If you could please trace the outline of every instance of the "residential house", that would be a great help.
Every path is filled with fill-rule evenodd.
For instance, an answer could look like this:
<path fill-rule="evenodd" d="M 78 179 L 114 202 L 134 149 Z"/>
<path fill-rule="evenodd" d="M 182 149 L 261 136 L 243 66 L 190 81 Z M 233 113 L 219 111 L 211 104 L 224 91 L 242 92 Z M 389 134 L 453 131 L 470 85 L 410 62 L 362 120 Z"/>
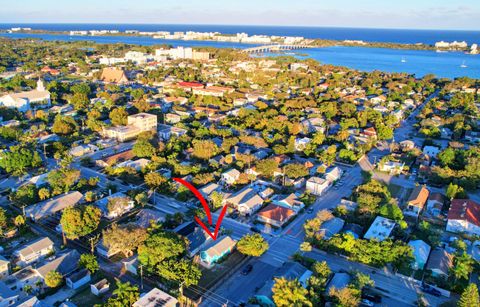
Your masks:
<path fill-rule="evenodd" d="M 427 262 L 428 258 L 430 254 L 431 248 L 427 243 L 422 240 L 412 240 L 407 244 L 412 247 L 413 252 L 414 260 L 412 264 L 412 268 L 416 270 L 423 270 L 423 269 Z"/>
<path fill-rule="evenodd" d="M 394 228 L 396 224 L 394 221 L 380 216 L 377 216 L 367 231 L 364 236 L 364 239 L 369 239 L 373 240 L 382 241 L 386 240 L 390 235 Z"/>
<path fill-rule="evenodd" d="M 96 248 L 97 253 L 101 256 L 108 259 L 109 258 L 119 253 L 120 251 L 120 250 L 105 246 L 102 239 L 97 245 Z"/>
<path fill-rule="evenodd" d="M 18 302 L 19 298 L 19 293 L 16 291 L 11 290 L 3 281 L 0 281 L 0 307 L 4 307 L 11 306 L 15 305 Z"/>
<path fill-rule="evenodd" d="M 297 138 L 296 137 L 294 146 L 296 151 L 303 151 L 312 140 L 313 139 L 306 137 L 302 137 L 304 138 Z"/>
<path fill-rule="evenodd" d="M 343 171 L 338 167 L 332 167 L 334 168 L 327 169 L 324 175 L 325 179 L 331 183 L 333 183 L 341 178 Z"/>
<path fill-rule="evenodd" d="M 16 307 L 45 307 L 43 303 L 35 296 L 29 296 L 21 300 L 17 303 Z"/>
<path fill-rule="evenodd" d="M 73 191 L 68 193 L 61 195 L 55 197 L 25 208 L 25 216 L 30 217 L 33 221 L 37 221 L 41 219 L 52 215 L 62 211 L 65 208 L 74 206 L 80 202 L 83 198 L 83 194 L 77 191 Z"/>
<path fill-rule="evenodd" d="M 160 139 L 164 141 L 168 141 L 172 136 L 179 137 L 187 133 L 187 130 L 173 126 L 161 124 L 159 124 L 158 127 L 157 132 Z"/>
<path fill-rule="evenodd" d="M 351 280 L 351 276 L 347 273 L 341 272 L 337 272 L 339 273 L 334 273 L 334 275 L 330 280 L 327 285 L 325 293 L 329 294 L 332 289 L 334 289 L 341 290 L 345 288 L 350 284 Z"/>
<path fill-rule="evenodd" d="M 391 174 L 400 174 L 402 171 L 404 167 L 404 163 L 402 162 L 391 161 L 388 161 L 379 163 L 379 170 L 385 172 L 387 172 Z"/>
<path fill-rule="evenodd" d="M 464 137 L 466 141 L 471 143 L 476 144 L 480 143 L 480 132 L 476 131 L 472 131 L 470 130 L 465 132 L 465 137 Z"/>
<path fill-rule="evenodd" d="M 132 307 L 157 307 L 161 306 L 166 307 L 176 307 L 178 303 L 178 300 L 172 296 L 164 292 L 157 288 L 154 288 L 147 293 L 142 295 L 141 294 L 139 299 L 134 303 L 133 303 Z"/>
<path fill-rule="evenodd" d="M 103 216 L 109 219 L 114 219 L 120 216 L 133 209 L 135 205 L 132 199 L 121 192 L 118 192 L 111 195 L 101 199 L 96 202 L 96 205 L 101 209 Z"/>
<path fill-rule="evenodd" d="M 441 213 L 444 205 L 445 199 L 445 197 L 440 193 L 431 193 L 427 201 L 427 213 L 431 215 L 431 216 L 438 217 Z"/>
<path fill-rule="evenodd" d="M 157 132 L 157 116 L 152 114 L 144 113 L 138 113 L 127 117 L 127 125 L 125 126 L 107 127 L 102 130 L 102 134 L 104 137 L 117 139 L 117 141 L 122 142 L 136 138 L 140 133 L 145 132 Z"/>
<path fill-rule="evenodd" d="M 132 160 L 122 162 L 117 164 L 115 168 L 131 168 L 136 170 L 137 172 L 140 171 L 146 167 L 147 167 L 151 160 L 143 158 L 132 161 Z"/>
<path fill-rule="evenodd" d="M 314 195 L 319 196 L 323 195 L 328 189 L 331 185 L 331 183 L 327 180 L 322 178 L 316 177 L 312 177 L 306 181 L 306 190 L 310 192 L 310 193 Z"/>
<path fill-rule="evenodd" d="M 455 199 L 451 201 L 450 208 L 447 217 L 447 223 L 446 230 L 451 232 L 460 233 L 465 233 L 471 235 L 480 235 L 480 204 L 472 200 L 468 199 Z"/>
<path fill-rule="evenodd" d="M 66 285 L 70 288 L 75 290 L 90 282 L 91 278 L 90 272 L 86 269 L 84 268 L 70 275 L 66 278 Z"/>
<path fill-rule="evenodd" d="M 31 109 L 31 105 L 35 104 L 43 106 L 50 106 L 51 101 L 50 98 L 50 92 L 45 89 L 43 82 L 39 79 L 37 83 L 37 87 L 33 90 L 16 93 L 11 93 L 0 97 L 0 105 L 10 108 L 16 108 L 21 112 L 25 112 Z"/>
<path fill-rule="evenodd" d="M 16 272 L 9 276 L 5 280 L 5 284 L 10 290 L 17 291 L 23 291 L 23 288 L 27 285 L 32 287 L 36 287 L 37 283 L 43 282 L 43 280 L 31 266 L 28 266 Z"/>
<path fill-rule="evenodd" d="M 285 207 L 291 209 L 297 213 L 302 209 L 305 207 L 304 203 L 300 200 L 296 194 L 292 193 L 290 195 L 277 198 L 274 202 L 277 205 Z"/>
<path fill-rule="evenodd" d="M 234 206 L 238 210 L 240 214 L 245 215 L 250 215 L 257 211 L 263 204 L 263 199 L 257 194 L 255 190 L 247 186 L 241 190 L 231 195 L 225 199 L 225 202 Z"/>
<path fill-rule="evenodd" d="M 4 279 L 5 278 L 9 275 L 9 271 L 10 261 L 9 261 L 5 258 L 2 256 L 0 256 L 0 280 Z"/>
<path fill-rule="evenodd" d="M 97 296 L 100 296 L 104 294 L 109 291 L 110 288 L 109 287 L 110 285 L 107 279 L 104 278 L 96 283 L 90 285 L 91 293 Z"/>
<path fill-rule="evenodd" d="M 117 68 L 113 67 L 107 67 L 103 69 L 100 77 L 100 81 L 107 83 L 125 84 L 129 82 L 129 80 L 124 70 L 122 69 Z"/>
<path fill-rule="evenodd" d="M 136 216 L 137 220 L 136 221 L 136 225 L 139 225 L 140 227 L 147 228 L 153 223 L 160 223 L 165 221 L 166 217 L 165 213 L 161 212 L 157 210 L 146 208 L 144 208 L 140 210 L 140 211 Z"/>
<path fill-rule="evenodd" d="M 213 266 L 216 262 L 225 256 L 231 253 L 236 245 L 236 241 L 232 239 L 228 236 L 223 236 L 222 238 L 218 238 L 214 241 L 209 244 L 207 248 L 200 252 L 200 256 L 202 263 L 209 267 Z"/>
<path fill-rule="evenodd" d="M 209 244 L 212 239 L 202 228 L 198 227 L 196 227 L 194 231 L 188 235 L 186 237 L 188 241 L 187 254 L 190 258 L 194 257 L 196 254 L 208 244 Z"/>
<path fill-rule="evenodd" d="M 19 259 L 16 261 L 16 265 L 24 267 L 28 265 L 36 262 L 43 259 L 48 255 L 54 253 L 54 244 L 51 239 L 47 237 L 42 238 L 38 239 L 29 243 L 20 249 L 15 251 L 13 255 Z"/>
<path fill-rule="evenodd" d="M 426 265 L 426 269 L 431 271 L 433 276 L 438 277 L 442 276 L 448 278 L 449 272 L 453 265 L 453 256 L 445 250 L 441 248 L 435 248 L 431 253 Z"/>
<path fill-rule="evenodd" d="M 44 280 L 47 274 L 52 271 L 56 271 L 64 276 L 64 277 L 74 272 L 78 267 L 78 263 L 80 259 L 80 254 L 75 250 L 71 250 L 58 256 L 53 260 L 42 265 L 34 269 L 40 277 Z"/>
<path fill-rule="evenodd" d="M 295 211 L 287 207 L 273 204 L 269 204 L 264 208 L 259 211 L 257 215 L 257 220 L 263 223 L 265 223 L 279 228 L 289 221 L 292 217 L 296 215 Z"/>
<path fill-rule="evenodd" d="M 234 169 L 231 169 L 221 174 L 221 180 L 225 183 L 229 185 L 233 185 L 238 179 L 240 177 L 240 173 L 238 170 Z"/>
<path fill-rule="evenodd" d="M 216 192 L 220 192 L 221 190 L 220 186 L 217 184 L 212 182 L 199 189 L 199 191 L 202 195 L 204 197 L 208 199 L 212 193 Z"/>
<path fill-rule="evenodd" d="M 138 275 L 138 271 L 139 265 L 138 255 L 134 255 L 127 259 L 123 261 L 122 262 L 124 270 L 131 273 L 135 275 Z"/>
<path fill-rule="evenodd" d="M 336 234 L 340 232 L 343 229 L 345 222 L 344 220 L 340 218 L 335 217 L 333 218 L 328 220 L 322 223 L 320 229 L 318 233 L 324 240 L 327 240 L 331 238 Z"/>
<path fill-rule="evenodd" d="M 407 216 L 412 218 L 416 220 L 423 209 L 426 203 L 429 196 L 429 190 L 424 186 L 416 186 L 411 193 L 407 201 L 406 207 L 403 212 Z"/>

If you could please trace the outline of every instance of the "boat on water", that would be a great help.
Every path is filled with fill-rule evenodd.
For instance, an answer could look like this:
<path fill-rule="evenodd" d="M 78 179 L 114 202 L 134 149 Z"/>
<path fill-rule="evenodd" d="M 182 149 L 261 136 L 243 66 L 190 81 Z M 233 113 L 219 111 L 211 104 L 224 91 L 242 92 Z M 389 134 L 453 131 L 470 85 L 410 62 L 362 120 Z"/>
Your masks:
<path fill-rule="evenodd" d="M 407 62 L 405 58 L 402 57 L 401 61 L 402 63 L 406 63 Z"/>
<path fill-rule="evenodd" d="M 465 63 L 465 62 L 464 60 L 460 66 L 462 68 L 467 68 L 468 67 Z"/>

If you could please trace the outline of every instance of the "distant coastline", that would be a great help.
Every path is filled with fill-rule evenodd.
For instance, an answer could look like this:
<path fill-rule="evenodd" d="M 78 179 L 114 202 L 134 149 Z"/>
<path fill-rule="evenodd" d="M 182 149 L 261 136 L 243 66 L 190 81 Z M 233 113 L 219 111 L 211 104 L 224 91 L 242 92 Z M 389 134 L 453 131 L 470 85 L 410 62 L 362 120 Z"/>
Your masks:
<path fill-rule="evenodd" d="M 88 37 L 107 36 L 130 37 L 152 37 L 156 39 L 169 40 L 199 41 L 216 42 L 228 42 L 242 44 L 256 44 L 261 45 L 284 44 L 301 44 L 306 46 L 315 47 L 350 46 L 412 50 L 424 50 L 455 51 L 470 52 L 470 47 L 463 41 L 464 46 L 446 47 L 438 48 L 434 44 L 418 43 L 406 43 L 375 41 L 355 40 L 350 39 L 340 40 L 317 38 L 308 38 L 304 36 L 273 35 L 261 34 L 250 35 L 244 32 L 234 34 L 218 32 L 199 32 L 187 30 L 173 32 L 160 30 L 158 31 L 141 31 L 133 28 L 126 30 L 111 29 L 89 30 L 55 30 L 37 29 L 29 27 L 12 27 L 8 29 L 3 29 L 0 24 L 0 33 L 40 34 L 57 35 L 83 36 Z M 471 54 L 477 54 L 475 43 L 475 52 Z"/>
<path fill-rule="evenodd" d="M 229 25 L 209 25 L 187 24 L 102 24 L 94 23 L 90 24 L 60 23 L 56 24 L 52 23 L 45 23 L 41 24 L 31 23 L 0 23 L 0 29 L 6 30 L 15 27 L 28 27 L 34 30 L 44 30 L 52 32 L 60 32 L 98 30 L 117 30 L 121 32 L 128 30 L 134 29 L 147 32 L 164 31 L 175 32 L 179 31 L 212 32 L 219 32 L 225 34 L 246 33 L 250 35 L 302 36 L 308 39 L 337 40 L 337 41 L 350 40 L 362 40 L 368 42 L 389 43 L 412 44 L 422 43 L 428 45 L 432 45 L 439 41 L 465 41 L 471 44 L 480 42 L 480 31 L 466 30 L 429 30 L 356 28 L 324 27 L 286 26 Z"/>

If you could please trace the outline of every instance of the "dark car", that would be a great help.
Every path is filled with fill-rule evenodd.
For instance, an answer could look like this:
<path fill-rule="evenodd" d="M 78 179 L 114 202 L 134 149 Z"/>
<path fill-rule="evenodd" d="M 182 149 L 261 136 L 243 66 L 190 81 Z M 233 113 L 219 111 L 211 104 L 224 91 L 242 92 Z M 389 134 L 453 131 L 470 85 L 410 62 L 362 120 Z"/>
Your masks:
<path fill-rule="evenodd" d="M 441 292 L 438 290 L 428 285 L 424 284 L 421 288 L 424 293 L 430 294 L 437 297 L 441 296 Z"/>
<path fill-rule="evenodd" d="M 382 299 L 382 297 L 381 296 L 377 294 L 367 293 L 362 293 L 361 297 L 363 298 L 361 299 L 365 299 L 372 302 L 377 303 L 381 303 Z"/>
<path fill-rule="evenodd" d="M 243 275 L 248 275 L 253 269 L 253 265 L 249 264 L 247 265 L 243 268 L 243 269 L 241 273 Z"/>
<path fill-rule="evenodd" d="M 314 209 L 312 208 L 308 208 L 307 211 L 308 214 L 310 214 L 314 212 Z"/>
<path fill-rule="evenodd" d="M 257 233 L 261 233 L 261 231 L 255 227 L 251 227 L 250 230 Z"/>

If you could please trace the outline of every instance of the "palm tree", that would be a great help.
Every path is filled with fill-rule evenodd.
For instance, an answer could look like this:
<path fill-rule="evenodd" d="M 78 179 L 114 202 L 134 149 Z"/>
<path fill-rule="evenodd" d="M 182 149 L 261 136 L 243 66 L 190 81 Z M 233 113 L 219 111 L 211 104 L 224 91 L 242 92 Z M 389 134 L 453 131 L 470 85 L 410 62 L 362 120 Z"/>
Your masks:
<path fill-rule="evenodd" d="M 117 288 L 113 291 L 113 295 L 115 295 L 117 300 L 123 305 L 126 306 L 131 306 L 139 297 L 139 291 L 137 286 L 129 284 L 131 283 L 129 282 L 123 283 L 119 280 L 117 280 L 116 283 Z"/>

